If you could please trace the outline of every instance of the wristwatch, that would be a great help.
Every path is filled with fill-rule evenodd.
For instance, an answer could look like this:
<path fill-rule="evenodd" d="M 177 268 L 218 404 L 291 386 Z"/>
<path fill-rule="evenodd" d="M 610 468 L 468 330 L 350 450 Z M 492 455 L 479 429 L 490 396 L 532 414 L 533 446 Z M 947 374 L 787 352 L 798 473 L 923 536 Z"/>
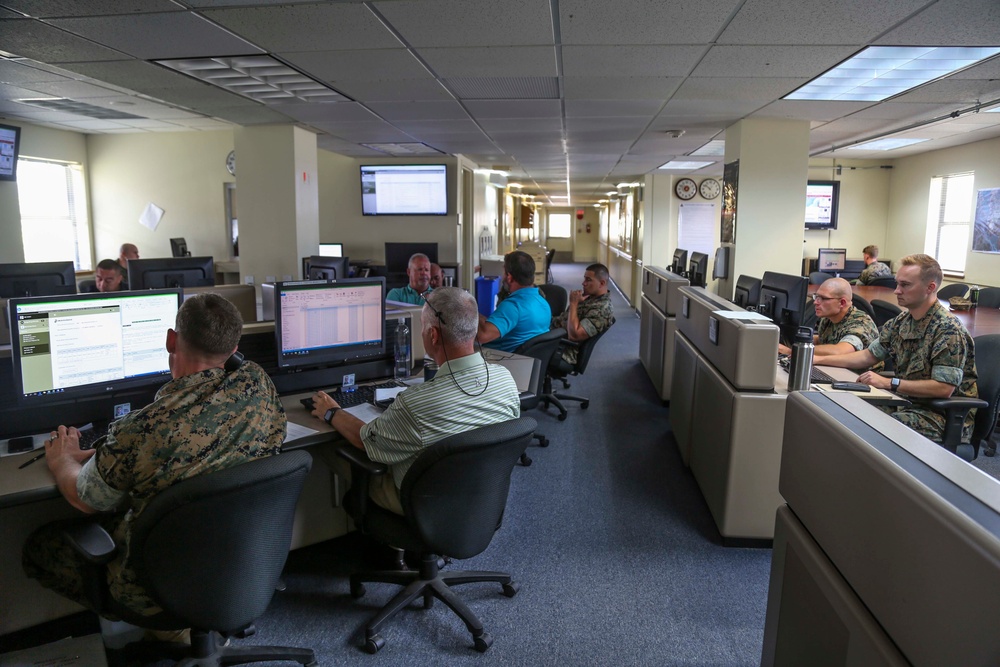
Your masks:
<path fill-rule="evenodd" d="M 892 393 L 893 392 L 897 392 L 900 384 L 901 379 L 898 377 L 893 377 L 890 383 Z"/>
<path fill-rule="evenodd" d="M 337 411 L 341 409 L 340 407 L 332 407 L 326 411 L 325 416 L 324 414 L 324 419 L 327 423 L 332 425 L 332 420 Z"/>

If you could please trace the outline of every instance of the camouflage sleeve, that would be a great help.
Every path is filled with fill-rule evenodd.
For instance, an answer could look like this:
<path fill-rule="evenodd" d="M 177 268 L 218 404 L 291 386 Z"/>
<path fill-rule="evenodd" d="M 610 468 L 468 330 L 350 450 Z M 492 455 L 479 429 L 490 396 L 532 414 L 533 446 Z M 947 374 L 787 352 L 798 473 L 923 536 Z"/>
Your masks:
<path fill-rule="evenodd" d="M 585 309 L 584 313 L 579 313 L 580 317 L 580 324 L 587 333 L 588 337 L 592 337 L 597 335 L 607 329 L 610 325 L 613 314 L 611 304 L 609 300 L 604 300 L 597 307 Z"/>
<path fill-rule="evenodd" d="M 841 336 L 839 342 L 846 342 L 852 345 L 855 350 L 863 350 L 874 340 L 878 338 L 878 332 L 872 319 L 858 309 L 854 309 L 849 320 L 841 332 Z"/>
<path fill-rule="evenodd" d="M 965 336 L 953 326 L 945 325 L 936 333 L 930 344 L 931 379 L 957 387 L 961 384 L 964 374 L 963 370 L 968 352 Z"/>
<path fill-rule="evenodd" d="M 101 480 L 112 488 L 126 494 L 135 482 L 133 472 L 137 469 L 136 451 L 135 446 L 137 438 L 141 442 L 144 425 L 137 425 L 142 416 L 141 409 L 111 424 L 102 444 L 96 448 L 98 452 L 89 460 L 94 462 L 95 473 L 100 476 Z"/>
<path fill-rule="evenodd" d="M 896 334 L 891 322 L 884 324 L 880 331 L 878 331 L 878 336 L 869 344 L 867 349 L 880 361 L 884 361 L 888 359 L 890 355 L 889 350 L 893 336 Z"/>
<path fill-rule="evenodd" d="M 100 511 L 108 511 L 114 509 L 128 494 L 118 490 L 108 485 L 99 474 L 95 461 L 96 457 L 92 457 L 85 462 L 77 479 L 76 486 L 79 499 L 91 507 Z"/>
<path fill-rule="evenodd" d="M 565 328 L 568 317 L 568 311 L 559 315 L 552 317 L 550 324 L 550 329 L 561 328 Z"/>

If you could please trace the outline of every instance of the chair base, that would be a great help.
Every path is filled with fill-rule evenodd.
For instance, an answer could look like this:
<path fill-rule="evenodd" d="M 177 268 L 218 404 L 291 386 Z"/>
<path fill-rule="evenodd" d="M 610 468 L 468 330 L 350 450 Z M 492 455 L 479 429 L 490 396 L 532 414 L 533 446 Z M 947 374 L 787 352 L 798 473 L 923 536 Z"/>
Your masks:
<path fill-rule="evenodd" d="M 173 642 L 144 641 L 126 645 L 121 651 L 125 664 L 146 663 L 165 658 L 176 660 L 178 667 L 215 667 L 223 665 L 237 665 L 257 662 L 292 661 L 308 667 L 315 667 L 317 663 L 313 649 L 267 646 L 230 646 L 217 632 L 193 631 L 190 645 Z"/>
<path fill-rule="evenodd" d="M 423 554 L 419 571 L 383 571 L 354 574 L 350 578 L 351 595 L 358 599 L 365 594 L 364 582 L 390 583 L 404 586 L 365 626 L 365 651 L 375 654 L 386 642 L 378 633 L 381 626 L 419 597 L 423 599 L 424 609 L 432 608 L 435 597 L 443 601 L 465 624 L 472 636 L 476 650 L 483 652 L 492 644 L 492 637 L 484 631 L 483 624 L 478 618 L 450 587 L 462 584 L 481 582 L 494 582 L 502 584 L 504 596 L 511 597 L 517 594 L 518 587 L 507 573 L 488 571 L 474 571 L 440 572 L 438 557 L 433 554 Z"/>

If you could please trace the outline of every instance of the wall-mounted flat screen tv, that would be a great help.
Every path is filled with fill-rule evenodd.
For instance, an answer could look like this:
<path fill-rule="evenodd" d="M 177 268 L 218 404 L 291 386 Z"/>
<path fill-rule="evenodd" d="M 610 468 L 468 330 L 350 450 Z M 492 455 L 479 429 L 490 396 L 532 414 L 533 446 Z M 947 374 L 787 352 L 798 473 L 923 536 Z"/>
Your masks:
<path fill-rule="evenodd" d="M 362 210 L 364 215 L 447 215 L 447 166 L 442 164 L 381 164 L 381 165 L 361 165 Z"/>
<path fill-rule="evenodd" d="M 840 181 L 819 181 L 809 180 L 807 186 L 805 220 L 805 229 L 810 230 L 828 230 L 837 229 L 838 217 L 839 189 Z"/>
<path fill-rule="evenodd" d="M 20 128 L 11 126 L 0 125 L 0 181 L 15 181 L 19 150 Z"/>

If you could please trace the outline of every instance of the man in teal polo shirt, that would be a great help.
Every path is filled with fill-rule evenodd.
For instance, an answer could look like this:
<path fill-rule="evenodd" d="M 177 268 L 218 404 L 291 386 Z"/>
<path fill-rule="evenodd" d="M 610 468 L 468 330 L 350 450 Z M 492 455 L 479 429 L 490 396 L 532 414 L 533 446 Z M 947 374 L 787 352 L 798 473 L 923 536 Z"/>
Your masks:
<path fill-rule="evenodd" d="M 424 302 L 422 294 L 430 289 L 431 262 L 424 253 L 416 253 L 409 258 L 407 273 L 409 284 L 403 287 L 394 288 L 387 293 L 386 300 L 403 302 L 415 305 L 422 305 Z"/>
<path fill-rule="evenodd" d="M 530 255 L 522 251 L 513 251 L 504 257 L 504 286 L 508 288 L 511 295 L 499 303 L 494 313 L 487 318 L 480 315 L 478 341 L 485 346 L 506 351 L 513 351 L 527 340 L 549 331 L 549 322 L 551 318 L 551 310 L 549 304 L 534 285 L 535 263 Z"/>

